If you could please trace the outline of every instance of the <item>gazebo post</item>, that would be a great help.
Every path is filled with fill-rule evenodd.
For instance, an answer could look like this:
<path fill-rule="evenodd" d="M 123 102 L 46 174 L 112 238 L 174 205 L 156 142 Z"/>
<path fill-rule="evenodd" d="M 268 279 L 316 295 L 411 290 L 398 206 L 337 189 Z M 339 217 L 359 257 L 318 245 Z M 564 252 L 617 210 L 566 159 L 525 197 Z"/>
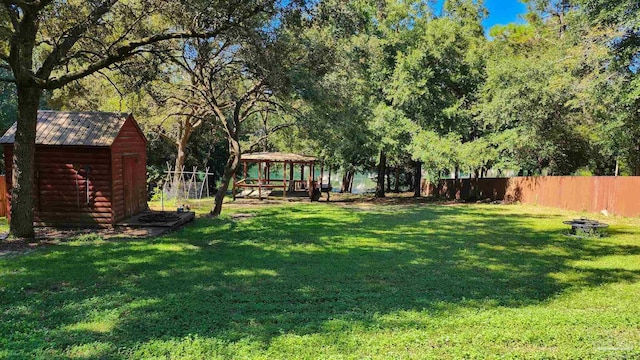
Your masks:
<path fill-rule="evenodd" d="M 247 162 L 245 161 L 243 161 L 244 173 L 244 179 L 248 178 L 247 177 Z"/>
<path fill-rule="evenodd" d="M 271 162 L 267 162 L 266 165 L 265 169 L 267 173 L 266 176 L 267 185 L 268 184 L 270 184 L 270 179 L 271 181 L 270 174 Z"/>
<path fill-rule="evenodd" d="M 262 180 L 262 163 L 260 162 L 258 162 L 258 188 L 259 200 L 261 200 L 261 196 Z"/>
<path fill-rule="evenodd" d="M 294 180 L 294 166 L 293 161 L 290 165 L 289 172 L 289 178 L 288 178 L 290 182 L 293 182 Z"/>
<path fill-rule="evenodd" d="M 287 186 L 287 180 L 286 176 L 287 172 L 287 165 L 286 161 L 284 162 L 283 163 L 283 198 L 286 198 Z"/>
<path fill-rule="evenodd" d="M 329 201 L 330 195 L 332 189 L 331 188 L 331 166 L 329 166 L 328 171 L 328 185 L 327 198 L 327 202 Z"/>
<path fill-rule="evenodd" d="M 310 179 L 311 179 L 310 183 L 310 187 L 312 190 L 312 198 L 315 191 L 315 186 L 318 184 L 313 184 L 316 182 L 315 175 L 315 162 L 312 162 L 310 166 Z"/>
<path fill-rule="evenodd" d="M 311 201 L 313 201 L 313 195 L 315 187 L 314 186 L 314 175 L 315 177 L 314 170 L 314 163 L 310 161 L 309 166 L 309 174 L 307 182 L 308 184 L 308 190 L 309 196 Z"/>

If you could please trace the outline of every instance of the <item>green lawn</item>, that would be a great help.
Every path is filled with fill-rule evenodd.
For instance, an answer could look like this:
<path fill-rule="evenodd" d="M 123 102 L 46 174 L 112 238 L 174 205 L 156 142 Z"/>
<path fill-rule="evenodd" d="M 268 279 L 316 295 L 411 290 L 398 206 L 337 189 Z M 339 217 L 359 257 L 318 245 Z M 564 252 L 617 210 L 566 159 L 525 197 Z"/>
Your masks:
<path fill-rule="evenodd" d="M 620 358 L 640 357 L 640 220 L 609 217 L 611 237 L 599 239 L 577 239 L 564 236 L 567 227 L 561 223 L 580 214 L 528 206 L 469 205 L 443 206 L 434 205 L 308 204 L 231 207 L 231 212 L 253 212 L 257 216 L 243 221 L 201 218 L 188 227 L 162 238 L 131 241 L 76 241 L 40 249 L 24 255 L 0 257 L 0 358 L 342 358 Z"/>

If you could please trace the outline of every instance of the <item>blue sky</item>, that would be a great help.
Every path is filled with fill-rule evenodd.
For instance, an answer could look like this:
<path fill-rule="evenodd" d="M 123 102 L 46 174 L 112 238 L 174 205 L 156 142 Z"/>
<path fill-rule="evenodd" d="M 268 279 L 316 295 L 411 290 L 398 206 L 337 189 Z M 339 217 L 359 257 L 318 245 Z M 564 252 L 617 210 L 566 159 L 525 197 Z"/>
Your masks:
<path fill-rule="evenodd" d="M 483 22 L 486 30 L 497 24 L 501 24 L 503 25 L 512 22 L 517 22 L 522 23 L 523 21 L 518 15 L 526 13 L 526 5 L 518 0 L 485 0 L 485 6 L 489 12 L 489 17 Z M 440 0 L 438 6 L 441 6 L 443 0 Z"/>
<path fill-rule="evenodd" d="M 501 24 L 503 25 L 512 22 L 524 22 L 518 15 L 526 13 L 526 5 L 517 0 L 486 0 L 485 5 L 489 12 L 489 17 L 484 22 L 485 29 L 488 29 L 497 24 Z"/>

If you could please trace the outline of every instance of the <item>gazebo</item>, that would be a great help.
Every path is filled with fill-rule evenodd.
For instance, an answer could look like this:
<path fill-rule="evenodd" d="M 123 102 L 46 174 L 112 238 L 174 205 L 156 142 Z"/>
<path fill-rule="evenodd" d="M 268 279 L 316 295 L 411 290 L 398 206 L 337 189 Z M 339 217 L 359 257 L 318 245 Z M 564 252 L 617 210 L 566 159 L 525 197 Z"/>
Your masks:
<path fill-rule="evenodd" d="M 255 196 L 256 190 L 258 199 L 265 197 L 308 197 L 313 201 L 318 200 L 322 191 L 330 191 L 330 178 L 331 174 L 329 169 L 329 182 L 326 186 L 321 183 L 324 176 L 324 166 L 320 164 L 320 177 L 315 180 L 316 163 L 320 162 L 317 157 L 291 153 L 275 152 L 258 152 L 243 154 L 241 158 L 243 176 L 239 180 L 237 174 L 233 176 L 233 198 Z M 272 178 L 272 168 L 273 164 L 282 164 L 282 178 Z M 252 165 L 257 165 L 257 178 L 250 178 L 248 170 Z M 294 178 L 294 171 L 299 165 L 299 179 Z"/>

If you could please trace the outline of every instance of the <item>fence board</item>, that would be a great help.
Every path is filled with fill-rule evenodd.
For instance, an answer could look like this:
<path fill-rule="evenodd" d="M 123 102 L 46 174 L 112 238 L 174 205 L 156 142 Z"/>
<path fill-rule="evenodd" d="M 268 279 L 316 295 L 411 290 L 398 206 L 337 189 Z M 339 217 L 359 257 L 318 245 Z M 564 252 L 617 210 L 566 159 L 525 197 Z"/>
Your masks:
<path fill-rule="evenodd" d="M 550 176 L 544 177 L 485 178 L 481 179 L 450 179 L 442 180 L 436 184 L 430 184 L 423 186 L 424 195 L 429 195 L 452 199 L 481 199 L 502 200 L 560 208 L 579 211 L 598 212 L 605 210 L 613 214 L 632 217 L 640 216 L 640 177 L 601 177 Z"/>

